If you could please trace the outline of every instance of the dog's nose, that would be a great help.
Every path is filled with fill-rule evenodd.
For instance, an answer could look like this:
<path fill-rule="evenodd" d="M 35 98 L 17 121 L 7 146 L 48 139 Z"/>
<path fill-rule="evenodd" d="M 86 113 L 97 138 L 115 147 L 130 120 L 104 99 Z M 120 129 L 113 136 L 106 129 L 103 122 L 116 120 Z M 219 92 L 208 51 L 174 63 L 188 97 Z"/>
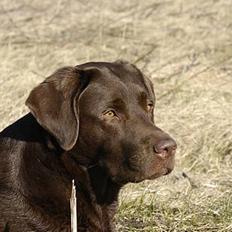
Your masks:
<path fill-rule="evenodd" d="M 174 155 L 177 147 L 177 145 L 175 141 L 172 139 L 171 138 L 167 139 L 161 140 L 153 146 L 154 152 L 160 156 L 167 158 L 165 157 L 169 156 Z"/>

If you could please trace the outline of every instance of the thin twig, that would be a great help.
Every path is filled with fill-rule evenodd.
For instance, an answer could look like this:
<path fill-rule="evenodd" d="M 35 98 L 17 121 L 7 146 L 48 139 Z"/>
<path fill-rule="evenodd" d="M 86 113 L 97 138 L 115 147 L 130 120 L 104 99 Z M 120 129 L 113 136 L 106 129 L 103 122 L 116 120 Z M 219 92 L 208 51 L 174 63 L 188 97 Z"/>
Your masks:
<path fill-rule="evenodd" d="M 76 189 L 75 184 L 73 179 L 72 184 L 72 189 L 70 201 L 71 218 L 71 232 L 77 232 L 77 209 L 76 194 Z"/>
<path fill-rule="evenodd" d="M 133 63 L 136 64 L 140 61 L 142 60 L 153 52 L 158 46 L 159 45 L 153 45 L 150 50 L 149 50 L 145 53 L 143 54 L 134 61 Z"/>

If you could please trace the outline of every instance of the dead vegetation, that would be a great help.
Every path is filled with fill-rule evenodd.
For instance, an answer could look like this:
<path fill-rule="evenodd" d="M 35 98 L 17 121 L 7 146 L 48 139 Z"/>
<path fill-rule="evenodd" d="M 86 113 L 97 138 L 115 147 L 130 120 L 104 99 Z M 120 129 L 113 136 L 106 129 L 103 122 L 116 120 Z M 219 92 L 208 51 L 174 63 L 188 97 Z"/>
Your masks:
<path fill-rule="evenodd" d="M 232 231 L 232 131 L 232 41 L 232 2 L 227 0 L 169 1 L 153 0 L 143 1 L 133 0 L 125 1 L 119 0 L 114 2 L 104 0 L 80 1 L 70 0 L 48 1 L 31 1 L 27 0 L 13 1 L 1 0 L 0 5 L 0 51 L 1 55 L 0 98 L 0 128 L 2 129 L 27 111 L 24 102 L 29 92 L 34 85 L 40 82 L 57 68 L 66 65 L 73 65 L 89 61 L 111 61 L 121 58 L 134 62 L 150 76 L 154 84 L 157 96 L 156 123 L 175 137 L 179 145 L 176 168 L 172 174 L 154 181 L 147 181 L 140 184 L 126 186 L 120 196 L 120 209 L 115 221 L 119 231 L 214 231 Z"/>

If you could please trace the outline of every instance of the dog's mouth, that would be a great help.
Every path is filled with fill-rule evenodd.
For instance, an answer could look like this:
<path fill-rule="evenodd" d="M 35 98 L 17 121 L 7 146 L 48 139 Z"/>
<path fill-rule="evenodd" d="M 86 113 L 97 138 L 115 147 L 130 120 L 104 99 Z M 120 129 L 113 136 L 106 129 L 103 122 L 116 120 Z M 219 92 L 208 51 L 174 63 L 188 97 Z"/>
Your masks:
<path fill-rule="evenodd" d="M 153 180 L 158 178 L 169 174 L 173 171 L 174 167 L 174 159 L 171 158 L 167 160 L 156 159 L 148 162 L 141 163 L 137 162 L 134 161 L 136 160 L 129 160 L 132 162 L 128 162 L 126 167 L 124 167 L 122 172 L 118 172 L 116 175 L 112 173 L 110 175 L 113 182 L 123 184 L 123 185 L 127 183 L 137 183 L 141 182 L 145 180 Z"/>
<path fill-rule="evenodd" d="M 176 148 L 172 148 L 172 150 L 171 151 L 165 150 L 163 152 L 157 153 L 153 153 L 146 159 L 144 167 L 145 167 L 143 171 L 148 180 L 153 180 L 163 176 L 169 175 L 173 170 L 175 165 L 175 154 Z"/>
<path fill-rule="evenodd" d="M 172 172 L 173 168 L 166 167 L 164 168 L 159 172 L 153 173 L 152 175 L 148 176 L 142 175 L 141 177 L 141 175 L 130 177 L 127 179 L 115 177 L 112 178 L 113 181 L 118 183 L 119 184 L 123 185 L 129 183 L 139 183 L 145 180 L 153 180 L 166 175 L 170 174 Z"/>
<path fill-rule="evenodd" d="M 150 167 L 151 167 L 149 175 L 149 179 L 155 179 L 162 176 L 168 175 L 173 171 L 175 164 L 175 160 L 174 156 L 169 157 L 162 160 L 162 156 L 158 161 L 156 160 L 155 164 L 151 165 Z"/>
<path fill-rule="evenodd" d="M 168 168 L 163 168 L 162 171 L 158 172 L 154 174 L 153 174 L 146 179 L 153 180 L 159 178 L 159 177 L 169 175 L 173 170 L 173 168 L 166 167 Z"/>
<path fill-rule="evenodd" d="M 169 174 L 174 170 L 172 168 L 167 168 L 166 173 L 163 175 L 167 175 Z"/>

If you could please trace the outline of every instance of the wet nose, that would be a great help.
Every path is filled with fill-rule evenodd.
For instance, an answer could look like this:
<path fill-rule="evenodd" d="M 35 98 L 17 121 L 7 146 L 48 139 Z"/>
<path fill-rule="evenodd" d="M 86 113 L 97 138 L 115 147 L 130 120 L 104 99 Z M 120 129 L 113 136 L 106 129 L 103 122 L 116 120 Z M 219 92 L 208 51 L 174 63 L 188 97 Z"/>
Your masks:
<path fill-rule="evenodd" d="M 161 140 L 154 145 L 153 148 L 155 153 L 160 155 L 164 157 L 170 156 L 175 154 L 175 153 L 177 146 L 176 142 L 173 139 L 169 138 L 170 139 Z"/>

